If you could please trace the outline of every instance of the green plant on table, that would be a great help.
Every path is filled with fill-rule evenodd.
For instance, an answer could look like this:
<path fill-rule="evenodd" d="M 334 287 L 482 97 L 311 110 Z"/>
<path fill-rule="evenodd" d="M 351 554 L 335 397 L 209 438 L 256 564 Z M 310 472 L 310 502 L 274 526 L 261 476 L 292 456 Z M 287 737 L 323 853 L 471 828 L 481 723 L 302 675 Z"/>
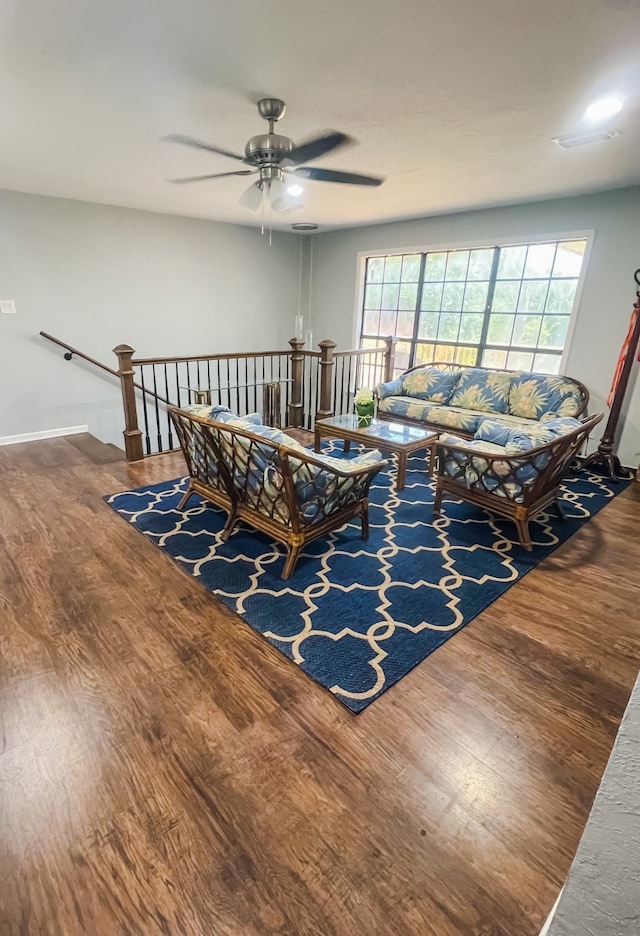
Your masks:
<path fill-rule="evenodd" d="M 374 414 L 375 406 L 374 394 L 370 388 L 362 387 L 356 393 L 354 397 L 354 402 L 356 413 L 358 417 L 358 428 L 363 428 L 370 426 Z"/>

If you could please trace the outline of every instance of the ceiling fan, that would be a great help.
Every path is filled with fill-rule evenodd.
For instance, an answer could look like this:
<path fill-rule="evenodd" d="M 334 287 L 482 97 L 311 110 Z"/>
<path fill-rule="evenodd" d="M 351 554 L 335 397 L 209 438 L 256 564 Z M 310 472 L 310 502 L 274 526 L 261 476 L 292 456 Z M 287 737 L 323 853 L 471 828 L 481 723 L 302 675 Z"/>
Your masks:
<path fill-rule="evenodd" d="M 244 156 L 184 135 L 176 134 L 168 136 L 166 140 L 225 156 L 244 163 L 248 168 L 234 171 L 172 179 L 171 182 L 181 184 L 234 176 L 259 176 L 239 198 L 240 204 L 255 212 L 264 204 L 264 197 L 275 212 L 285 212 L 294 207 L 301 207 L 294 199 L 301 194 L 301 187 L 294 183 L 298 179 L 367 186 L 378 186 L 382 184 L 383 178 L 304 165 L 308 162 L 355 141 L 344 133 L 331 131 L 296 146 L 291 139 L 274 131 L 274 124 L 284 116 L 286 105 L 281 99 L 265 98 L 257 102 L 259 114 L 269 123 L 269 132 L 251 137 L 245 147 Z"/>

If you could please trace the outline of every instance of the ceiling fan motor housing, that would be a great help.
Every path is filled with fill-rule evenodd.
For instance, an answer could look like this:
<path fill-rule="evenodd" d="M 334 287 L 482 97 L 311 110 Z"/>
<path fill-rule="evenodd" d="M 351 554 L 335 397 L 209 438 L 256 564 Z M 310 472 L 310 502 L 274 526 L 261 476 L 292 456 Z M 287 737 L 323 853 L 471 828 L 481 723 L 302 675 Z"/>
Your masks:
<path fill-rule="evenodd" d="M 279 164 L 287 153 L 293 149 L 293 142 L 288 137 L 273 133 L 254 135 L 247 143 L 245 149 L 245 157 L 247 162 L 257 167 L 270 164 Z"/>

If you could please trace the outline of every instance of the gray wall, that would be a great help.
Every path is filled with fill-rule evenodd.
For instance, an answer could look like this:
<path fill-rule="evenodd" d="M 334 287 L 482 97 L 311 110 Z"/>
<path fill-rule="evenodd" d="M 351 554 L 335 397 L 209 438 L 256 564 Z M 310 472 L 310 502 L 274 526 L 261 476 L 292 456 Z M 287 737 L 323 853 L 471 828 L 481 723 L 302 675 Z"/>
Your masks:
<path fill-rule="evenodd" d="M 75 363 L 64 362 L 61 350 L 37 336 L 41 329 L 59 337 L 105 363 L 115 366 L 112 350 L 119 343 L 129 343 L 140 356 L 283 348 L 292 334 L 298 295 L 298 236 L 275 233 L 272 247 L 257 229 L 31 195 L 0 191 L 0 298 L 16 300 L 17 315 L 0 315 L 0 437 L 85 424 L 99 438 L 122 445 L 122 418 L 119 385 Z"/>
<path fill-rule="evenodd" d="M 595 232 L 565 372 L 585 382 L 592 395 L 590 412 L 606 412 L 605 403 L 620 348 L 627 331 L 635 292 L 633 273 L 640 265 L 640 188 L 635 187 L 595 195 L 366 227 L 314 235 L 312 302 L 313 327 L 316 338 L 332 337 L 342 348 L 353 343 L 359 251 L 415 248 L 508 242 L 510 238 L 544 238 L 558 234 L 587 231 Z M 640 458 L 640 386 L 636 366 L 627 403 L 619 454 L 627 464 L 637 465 Z"/>

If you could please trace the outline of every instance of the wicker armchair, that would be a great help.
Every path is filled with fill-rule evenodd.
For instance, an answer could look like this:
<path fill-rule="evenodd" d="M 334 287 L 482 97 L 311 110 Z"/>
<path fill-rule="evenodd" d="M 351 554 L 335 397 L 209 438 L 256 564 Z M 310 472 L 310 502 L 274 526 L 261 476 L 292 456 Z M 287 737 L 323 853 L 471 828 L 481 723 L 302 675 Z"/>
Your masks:
<path fill-rule="evenodd" d="M 179 505 L 180 510 L 194 492 L 227 511 L 228 516 L 222 534 L 224 540 L 228 539 L 237 523 L 242 521 L 284 543 L 288 553 L 282 576 L 283 580 L 290 577 L 305 544 L 341 526 L 354 517 L 361 517 L 363 539 L 368 538 L 368 492 L 373 477 L 389 463 L 372 451 L 348 462 L 315 454 L 295 443 L 281 444 L 268 438 L 268 434 L 283 436 L 281 431 L 255 425 L 255 431 L 189 413 L 175 407 L 168 407 L 189 471 L 189 487 Z"/>
<path fill-rule="evenodd" d="M 437 480 L 433 515 L 440 515 L 442 499 L 444 493 L 482 507 L 489 511 L 514 520 L 521 544 L 528 550 L 533 549 L 529 529 L 529 521 L 550 505 L 554 505 L 562 518 L 564 515 L 558 490 L 563 476 L 594 428 L 603 419 L 601 413 L 584 420 L 582 426 L 549 442 L 516 455 L 496 453 L 489 444 L 484 452 L 482 442 L 453 444 L 439 439 L 434 446 L 437 459 Z"/>

